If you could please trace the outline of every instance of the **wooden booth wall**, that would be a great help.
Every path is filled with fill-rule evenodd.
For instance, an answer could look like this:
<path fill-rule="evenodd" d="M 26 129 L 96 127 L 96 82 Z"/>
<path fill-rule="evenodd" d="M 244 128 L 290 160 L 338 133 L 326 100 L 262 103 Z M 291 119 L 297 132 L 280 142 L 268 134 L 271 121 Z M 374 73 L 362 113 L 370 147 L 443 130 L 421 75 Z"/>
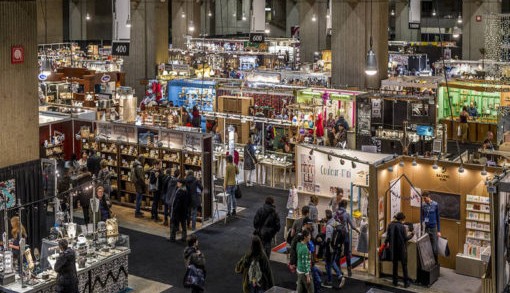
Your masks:
<path fill-rule="evenodd" d="M 482 176 L 480 170 L 470 170 L 467 166 L 462 174 L 458 172 L 459 165 L 450 163 L 443 169 L 440 162 L 437 171 L 432 168 L 433 160 L 418 160 L 418 166 L 412 166 L 410 158 L 406 158 L 404 167 L 400 167 L 397 162 L 393 167 L 393 172 L 388 171 L 387 168 L 379 169 L 377 179 L 378 195 L 379 199 L 384 198 L 386 192 L 390 186 L 390 181 L 396 179 L 405 173 L 413 185 L 423 191 L 427 190 L 436 192 L 452 194 L 460 196 L 460 220 L 441 218 L 441 232 L 442 236 L 448 239 L 449 246 L 451 253 L 449 258 L 439 257 L 440 266 L 455 269 L 455 257 L 458 252 L 462 252 L 466 234 L 466 194 L 488 196 L 485 181 L 486 176 Z M 411 207 L 410 202 L 411 187 L 403 177 L 401 180 L 401 211 L 405 213 L 407 222 L 420 223 L 420 209 L 417 207 Z M 387 226 L 391 220 L 390 215 L 390 201 L 387 197 L 384 203 L 385 207 L 384 216 L 385 221 L 383 230 L 379 230 L 379 238 L 385 231 Z"/>
<path fill-rule="evenodd" d="M 21 200 L 21 205 L 27 205 L 22 212 L 22 221 L 27 231 L 28 236 L 27 243 L 33 248 L 40 247 L 41 239 L 47 236 L 48 230 L 46 219 L 46 202 L 40 202 L 32 205 L 30 204 L 43 198 L 42 180 L 41 163 L 39 159 L 32 161 L 0 169 L 0 182 L 12 179 L 15 179 L 16 197 Z M 19 209 L 11 209 L 9 212 L 9 217 L 15 216 Z M 0 225 L 3 233 L 3 218 L 0 221 Z M 9 230 L 9 238 L 13 238 Z M 0 214 L 3 217 L 3 213 Z"/>

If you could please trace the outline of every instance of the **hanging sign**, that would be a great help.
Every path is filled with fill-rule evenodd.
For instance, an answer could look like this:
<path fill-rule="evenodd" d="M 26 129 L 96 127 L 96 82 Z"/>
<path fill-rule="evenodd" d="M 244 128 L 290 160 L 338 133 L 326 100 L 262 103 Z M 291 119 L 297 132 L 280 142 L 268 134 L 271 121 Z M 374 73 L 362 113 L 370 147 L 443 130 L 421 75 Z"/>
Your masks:
<path fill-rule="evenodd" d="M 15 46 L 12 46 L 11 49 L 11 64 L 23 64 L 24 62 L 24 50 L 23 46 L 19 45 Z"/>
<path fill-rule="evenodd" d="M 38 78 L 40 81 L 44 81 L 47 80 L 48 76 L 46 74 L 42 73 L 41 72 L 38 76 Z"/>
<path fill-rule="evenodd" d="M 411 29 L 420 29 L 420 23 L 409 23 L 409 24 L 408 28 Z"/>
<path fill-rule="evenodd" d="M 110 81 L 111 79 L 110 75 L 104 74 L 101 78 L 101 82 L 106 83 Z"/>
<path fill-rule="evenodd" d="M 114 41 L 113 43 L 112 41 L 112 55 L 117 56 L 129 56 L 129 51 L 130 43 L 128 42 L 118 42 Z"/>
<path fill-rule="evenodd" d="M 250 42 L 253 43 L 263 43 L 265 40 L 265 34 L 263 33 L 250 33 Z"/>

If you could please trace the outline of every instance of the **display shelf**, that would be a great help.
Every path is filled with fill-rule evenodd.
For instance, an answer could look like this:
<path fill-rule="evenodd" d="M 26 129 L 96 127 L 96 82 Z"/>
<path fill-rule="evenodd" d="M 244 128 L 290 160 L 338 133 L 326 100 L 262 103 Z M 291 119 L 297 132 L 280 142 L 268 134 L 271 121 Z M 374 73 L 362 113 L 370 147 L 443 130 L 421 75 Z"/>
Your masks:
<path fill-rule="evenodd" d="M 478 222 L 485 223 L 490 223 L 490 221 L 482 220 L 468 218 L 465 220 Z"/>
<path fill-rule="evenodd" d="M 482 237 L 466 236 L 467 239 L 471 239 L 485 241 L 489 241 L 490 243 L 491 239 L 482 238 Z"/>
<path fill-rule="evenodd" d="M 473 209 L 466 209 L 466 211 L 470 212 L 474 212 L 486 214 L 490 214 L 490 211 L 475 210 Z"/>
<path fill-rule="evenodd" d="M 466 229 L 479 231 L 486 232 L 490 232 L 490 230 L 476 228 L 468 227 L 466 225 Z"/>

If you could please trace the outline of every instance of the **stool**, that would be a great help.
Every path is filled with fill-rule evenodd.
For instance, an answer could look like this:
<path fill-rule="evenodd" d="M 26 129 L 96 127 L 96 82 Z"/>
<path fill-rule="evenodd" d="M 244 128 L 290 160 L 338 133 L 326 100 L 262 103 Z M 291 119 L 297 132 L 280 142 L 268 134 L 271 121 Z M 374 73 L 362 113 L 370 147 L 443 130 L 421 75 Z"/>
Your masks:
<path fill-rule="evenodd" d="M 226 192 L 223 187 L 224 186 L 218 185 L 214 185 L 214 196 L 213 200 L 214 204 L 214 210 L 212 220 L 213 223 L 215 214 L 219 219 L 220 215 L 219 211 L 224 211 L 226 214 L 228 211 L 228 207 L 227 202 L 228 196 Z M 220 201 L 225 207 L 225 209 L 219 209 L 219 205 Z M 224 221 L 225 223 L 227 222 L 227 218 L 226 216 Z"/>

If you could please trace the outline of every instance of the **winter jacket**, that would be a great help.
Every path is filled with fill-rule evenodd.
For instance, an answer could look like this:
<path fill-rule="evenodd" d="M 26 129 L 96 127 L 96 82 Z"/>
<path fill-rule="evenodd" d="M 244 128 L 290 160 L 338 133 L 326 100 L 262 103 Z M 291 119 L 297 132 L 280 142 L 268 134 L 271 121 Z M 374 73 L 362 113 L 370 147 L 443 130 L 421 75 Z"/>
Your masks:
<path fill-rule="evenodd" d="M 193 265 L 198 268 L 202 269 L 205 274 L 205 257 L 201 252 L 200 255 L 195 247 L 193 247 L 187 246 L 184 250 L 184 258 L 185 268 L 189 265 Z"/>
<path fill-rule="evenodd" d="M 105 221 L 111 217 L 111 215 L 110 206 L 106 200 L 106 199 L 103 195 L 103 197 L 99 202 L 99 208 L 97 213 L 96 214 L 95 223 L 97 223 L 100 221 Z M 91 210 L 90 208 L 89 210 L 89 215 L 91 220 L 93 220 L 94 213 L 93 212 L 94 207 L 95 209 L 95 205 L 91 198 L 90 203 Z"/>
<path fill-rule="evenodd" d="M 250 293 L 250 285 L 251 281 L 249 279 L 248 273 L 252 260 L 256 259 L 259 263 L 260 269 L 262 273 L 262 277 L 259 283 L 260 287 L 265 291 L 270 289 L 273 285 L 273 277 L 270 264 L 268 259 L 266 255 L 264 254 L 257 256 L 252 256 L 246 253 L 236 265 L 235 272 L 238 273 L 242 273 L 243 277 L 243 293 Z"/>
<path fill-rule="evenodd" d="M 202 200 L 201 196 L 201 192 L 197 191 L 197 189 L 203 190 L 203 187 L 200 181 L 196 179 L 193 175 L 188 175 L 185 180 L 186 182 L 186 188 L 191 201 L 190 203 L 192 208 L 196 208 L 200 206 L 201 206 Z"/>
<path fill-rule="evenodd" d="M 318 222 L 319 219 L 317 206 L 313 203 L 311 201 L 308 205 L 310 210 L 309 214 L 309 218 L 315 223 Z"/>
<path fill-rule="evenodd" d="M 161 198 L 164 204 L 166 204 L 167 200 L 168 193 L 169 183 L 172 177 L 169 175 L 163 175 L 162 180 L 162 187 L 161 192 L 162 198 Z"/>
<path fill-rule="evenodd" d="M 57 259 L 55 264 L 54 269 L 58 274 L 56 281 L 56 292 L 69 293 L 78 293 L 78 280 L 76 268 L 76 257 L 75 253 L 72 249 L 68 248 L 62 252 Z"/>
<path fill-rule="evenodd" d="M 186 188 L 184 186 L 178 189 L 177 189 L 172 205 L 171 213 L 171 217 L 170 218 L 172 222 L 175 221 L 179 221 L 187 218 L 189 203 L 189 198 L 187 194 Z"/>
<path fill-rule="evenodd" d="M 280 220 L 278 214 L 277 214 L 273 205 L 265 204 L 264 203 L 264 207 L 259 208 L 255 216 L 253 224 L 256 232 L 264 242 L 270 241 L 276 234 L 280 229 Z"/>
<path fill-rule="evenodd" d="M 134 182 L 137 194 L 138 193 L 143 194 L 145 193 L 147 189 L 145 181 L 145 174 L 142 163 L 140 161 L 136 160 L 135 160 L 133 164 L 133 168 L 135 173 L 135 182 Z"/>
<path fill-rule="evenodd" d="M 392 221 L 388 226 L 386 238 L 385 243 L 389 244 L 392 257 L 393 260 L 400 260 L 407 261 L 407 247 L 406 242 L 412 238 L 412 234 L 406 236 L 406 231 L 404 225 L 400 222 L 396 221 Z"/>
<path fill-rule="evenodd" d="M 239 174 L 239 170 L 237 166 L 237 165 L 227 163 L 224 180 L 224 185 L 229 186 L 235 186 L 236 184 L 236 175 Z"/>
<path fill-rule="evenodd" d="M 244 149 L 244 170 L 254 170 L 256 166 L 255 165 L 257 162 L 256 156 L 254 150 L 254 145 L 252 144 L 247 144 Z"/>

